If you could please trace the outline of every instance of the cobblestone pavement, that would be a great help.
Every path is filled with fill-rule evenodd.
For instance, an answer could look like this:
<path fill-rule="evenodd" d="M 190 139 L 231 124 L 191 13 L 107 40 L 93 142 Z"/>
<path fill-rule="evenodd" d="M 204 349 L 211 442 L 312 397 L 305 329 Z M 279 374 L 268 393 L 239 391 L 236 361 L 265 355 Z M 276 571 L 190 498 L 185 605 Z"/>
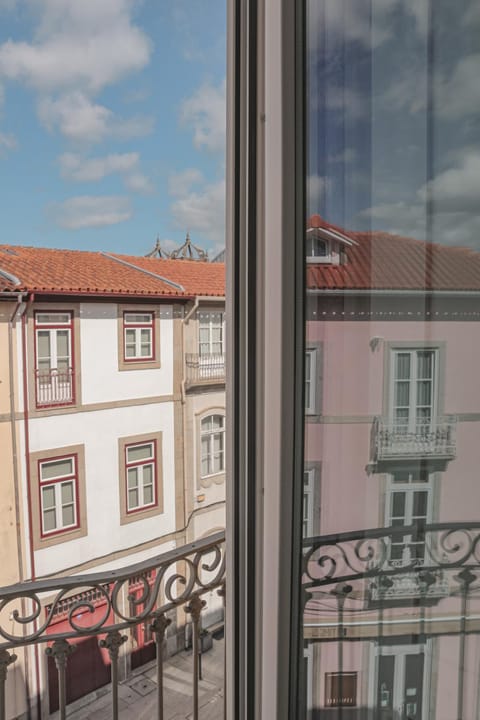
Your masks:
<path fill-rule="evenodd" d="M 187 651 L 178 653 L 164 662 L 164 720 L 190 720 L 192 716 L 192 653 Z M 119 715 L 122 720 L 132 719 L 139 720 L 154 720 L 156 716 L 156 668 L 154 662 L 146 665 L 127 680 L 119 685 Z M 222 720 L 224 707 L 224 640 L 214 640 L 212 649 L 202 655 L 202 679 L 199 683 L 199 696 L 200 718 L 207 720 Z M 108 720 L 112 717 L 110 692 L 108 686 L 98 692 L 98 696 L 87 704 L 84 699 L 75 702 L 67 708 L 67 719 L 72 720 Z"/>

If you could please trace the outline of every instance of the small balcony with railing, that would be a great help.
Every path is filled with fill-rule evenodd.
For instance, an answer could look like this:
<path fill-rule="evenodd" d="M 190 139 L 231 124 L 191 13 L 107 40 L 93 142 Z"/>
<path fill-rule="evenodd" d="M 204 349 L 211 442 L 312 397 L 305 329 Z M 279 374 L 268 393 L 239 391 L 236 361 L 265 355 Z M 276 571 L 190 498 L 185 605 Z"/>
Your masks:
<path fill-rule="evenodd" d="M 201 386 L 211 384 L 221 384 L 225 383 L 225 354 L 210 354 L 188 353 L 185 356 L 186 372 L 186 387 Z"/>
<path fill-rule="evenodd" d="M 42 717 L 52 716 L 61 720 L 70 716 L 97 717 L 96 713 L 117 720 L 120 716 L 168 719 L 186 717 L 197 720 L 209 693 L 207 715 L 214 720 L 224 717 L 223 676 L 224 670 L 223 641 L 211 639 L 223 633 L 225 586 L 225 534 L 221 532 L 122 569 L 21 583 L 0 589 L 0 720 L 12 720 L 22 714 L 21 706 L 39 709 Z M 202 664 L 202 654 L 210 651 L 214 642 L 214 666 L 208 657 Z M 88 686 L 89 679 L 95 681 L 95 689 Z M 209 672 L 213 666 L 217 672 L 214 678 Z M 138 675 L 141 663 L 143 675 Z"/>
<path fill-rule="evenodd" d="M 372 429 L 372 458 L 374 462 L 379 462 L 401 460 L 416 460 L 429 459 L 443 461 L 448 461 L 456 458 L 456 426 L 457 418 L 451 415 L 436 418 L 426 421 L 416 421 L 413 425 L 397 422 L 393 420 L 381 417 L 375 418 Z"/>
<path fill-rule="evenodd" d="M 69 367 L 64 369 L 35 369 L 35 386 L 36 408 L 42 408 L 57 407 L 74 404 L 75 400 L 75 376 L 73 368 Z"/>

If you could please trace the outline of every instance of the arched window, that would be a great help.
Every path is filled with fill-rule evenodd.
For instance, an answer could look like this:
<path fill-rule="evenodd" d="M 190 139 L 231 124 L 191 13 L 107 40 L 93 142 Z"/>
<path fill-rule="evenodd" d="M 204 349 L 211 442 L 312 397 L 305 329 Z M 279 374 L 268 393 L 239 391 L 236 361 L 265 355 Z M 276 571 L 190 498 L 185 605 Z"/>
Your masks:
<path fill-rule="evenodd" d="M 202 419 L 201 424 L 201 476 L 204 477 L 215 474 L 221 473 L 225 471 L 225 416 L 218 414 L 213 414 Z"/>

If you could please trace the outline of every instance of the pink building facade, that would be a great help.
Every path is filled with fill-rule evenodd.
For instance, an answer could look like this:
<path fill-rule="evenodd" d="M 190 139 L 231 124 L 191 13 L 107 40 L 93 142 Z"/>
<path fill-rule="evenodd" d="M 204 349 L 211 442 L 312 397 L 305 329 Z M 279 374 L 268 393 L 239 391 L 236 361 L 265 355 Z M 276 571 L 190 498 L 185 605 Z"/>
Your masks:
<path fill-rule="evenodd" d="M 427 246 L 408 239 L 377 234 L 345 233 L 314 216 L 310 220 L 313 254 L 307 265 L 304 512 L 303 531 L 306 560 L 304 630 L 308 716 L 416 720 L 479 717 L 478 683 L 480 660 L 477 643 L 480 615 L 476 573 L 468 574 L 478 562 L 480 489 L 478 474 L 480 399 L 477 364 L 480 351 L 480 255 L 471 251 L 437 246 L 431 258 Z"/>

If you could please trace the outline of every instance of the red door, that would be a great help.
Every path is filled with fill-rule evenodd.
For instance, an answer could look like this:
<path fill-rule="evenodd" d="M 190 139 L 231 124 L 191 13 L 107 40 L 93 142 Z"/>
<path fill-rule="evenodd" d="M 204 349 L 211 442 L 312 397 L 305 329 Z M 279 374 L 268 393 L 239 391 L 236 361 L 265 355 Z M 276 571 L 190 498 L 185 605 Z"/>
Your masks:
<path fill-rule="evenodd" d="M 75 645 L 75 651 L 67 658 L 66 689 L 67 704 L 81 697 L 110 682 L 111 676 L 110 661 L 108 651 L 99 647 L 99 641 L 102 636 L 92 636 L 94 637 L 76 638 L 69 640 L 70 644 Z M 54 712 L 59 709 L 58 696 L 58 674 L 54 658 L 48 656 L 47 663 L 50 713 Z M 107 606 L 105 600 L 88 597 L 88 601 L 93 603 L 95 612 L 91 613 L 84 607 L 74 614 L 75 621 L 81 626 L 82 622 L 82 616 L 88 616 L 88 625 L 91 625 L 105 617 L 106 608 Z M 68 605 L 65 600 L 63 607 L 64 612 L 58 614 L 56 619 L 54 619 L 47 632 L 51 634 L 55 634 L 72 630 L 68 620 Z M 78 596 L 71 599 L 73 603 L 78 600 Z M 112 615 L 108 621 L 114 620 Z"/>

